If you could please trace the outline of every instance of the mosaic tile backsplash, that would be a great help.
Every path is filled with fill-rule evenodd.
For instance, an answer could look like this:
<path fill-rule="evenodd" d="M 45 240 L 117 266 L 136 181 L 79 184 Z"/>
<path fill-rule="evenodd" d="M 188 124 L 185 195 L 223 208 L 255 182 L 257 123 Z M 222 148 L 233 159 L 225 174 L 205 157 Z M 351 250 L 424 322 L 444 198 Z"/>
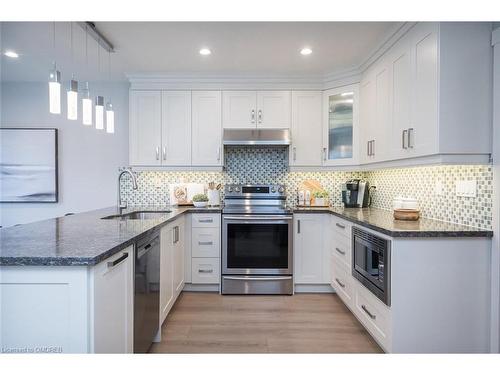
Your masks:
<path fill-rule="evenodd" d="M 207 184 L 211 181 L 224 184 L 233 183 L 273 183 L 286 185 L 289 205 L 295 205 L 299 183 L 308 179 L 318 180 L 329 193 L 332 205 L 341 206 L 341 186 L 347 179 L 358 178 L 366 179 L 377 187 L 373 195 L 373 207 L 392 210 L 392 199 L 398 196 L 413 197 L 419 201 L 422 216 L 440 220 L 491 229 L 492 213 L 492 171 L 490 166 L 434 166 L 379 170 L 366 172 L 327 171 L 323 172 L 289 172 L 288 167 L 288 151 L 283 148 L 230 147 L 225 150 L 225 168 L 223 172 L 161 171 L 146 171 L 138 172 L 138 189 L 133 191 L 129 178 L 123 178 L 122 187 L 122 195 L 129 205 L 142 205 L 169 204 L 169 184 L 177 182 L 190 182 Z M 477 197 L 473 198 L 456 197 L 455 192 L 455 181 L 476 179 L 477 185 Z M 436 184 L 441 186 L 441 192 L 436 190 Z"/>

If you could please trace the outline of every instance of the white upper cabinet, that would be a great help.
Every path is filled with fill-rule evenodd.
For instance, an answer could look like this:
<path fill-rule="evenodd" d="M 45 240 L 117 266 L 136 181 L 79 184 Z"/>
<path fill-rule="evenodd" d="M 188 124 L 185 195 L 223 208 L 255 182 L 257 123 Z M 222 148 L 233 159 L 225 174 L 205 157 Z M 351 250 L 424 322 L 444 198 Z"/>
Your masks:
<path fill-rule="evenodd" d="M 272 128 L 276 129 L 283 128 L 290 128 L 291 116 L 291 91 L 223 91 L 223 127 L 237 129 Z"/>
<path fill-rule="evenodd" d="M 288 91 L 262 91 L 257 93 L 257 128 L 286 129 L 290 128 L 291 122 L 291 93 Z"/>
<path fill-rule="evenodd" d="M 359 89 L 357 84 L 341 87 L 325 91 L 323 101 L 323 164 L 336 166 L 349 165 L 354 165 L 358 163 L 359 130 L 358 126 L 359 96 Z"/>
<path fill-rule="evenodd" d="M 292 143 L 290 153 L 290 165 L 295 166 L 321 166 L 322 162 L 321 156 L 322 154 L 322 118 L 321 113 L 323 95 L 321 91 L 292 91 Z"/>
<path fill-rule="evenodd" d="M 180 166 L 191 164 L 191 91 L 164 91 L 162 94 L 162 148 L 161 152 L 163 165 Z"/>
<path fill-rule="evenodd" d="M 191 144 L 192 152 L 192 165 L 197 166 L 221 166 L 223 161 L 221 140 L 222 128 L 222 114 L 221 91 L 192 91 L 192 140 Z"/>
<path fill-rule="evenodd" d="M 375 118 L 374 114 L 375 106 L 375 84 L 373 75 L 365 74 L 360 84 L 360 140 L 360 163 L 368 163 L 372 161 L 372 154 L 371 150 L 373 141 L 375 138 Z"/>
<path fill-rule="evenodd" d="M 256 128 L 256 91 L 223 91 L 223 128 Z"/>
<path fill-rule="evenodd" d="M 161 165 L 161 160 L 160 158 L 161 144 L 162 100 L 160 91 L 131 91 L 129 98 L 129 114 L 130 118 L 129 137 L 130 159 L 129 161 L 131 165 Z"/>

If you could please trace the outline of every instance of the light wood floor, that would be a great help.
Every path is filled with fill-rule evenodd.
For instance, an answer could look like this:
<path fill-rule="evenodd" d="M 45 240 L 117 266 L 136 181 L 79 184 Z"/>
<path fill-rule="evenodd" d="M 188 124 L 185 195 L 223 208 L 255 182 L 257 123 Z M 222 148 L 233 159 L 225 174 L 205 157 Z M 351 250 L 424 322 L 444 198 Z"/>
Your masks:
<path fill-rule="evenodd" d="M 162 342 L 153 344 L 150 351 L 156 353 L 376 353 L 383 352 L 380 348 L 335 294 L 299 294 L 292 296 L 224 296 L 214 293 L 182 292 L 162 327 Z"/>

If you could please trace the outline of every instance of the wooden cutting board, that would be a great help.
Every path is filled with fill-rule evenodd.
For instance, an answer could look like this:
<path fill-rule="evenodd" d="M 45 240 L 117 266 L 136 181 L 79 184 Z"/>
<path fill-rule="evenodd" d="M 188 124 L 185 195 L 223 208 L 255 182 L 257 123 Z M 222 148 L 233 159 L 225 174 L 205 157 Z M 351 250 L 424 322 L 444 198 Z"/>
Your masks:
<path fill-rule="evenodd" d="M 314 192 L 320 191 L 324 191 L 325 190 L 319 181 L 315 180 L 305 180 L 299 184 L 299 191 L 303 191 L 308 190 L 311 192 L 311 196 L 312 196 Z"/>

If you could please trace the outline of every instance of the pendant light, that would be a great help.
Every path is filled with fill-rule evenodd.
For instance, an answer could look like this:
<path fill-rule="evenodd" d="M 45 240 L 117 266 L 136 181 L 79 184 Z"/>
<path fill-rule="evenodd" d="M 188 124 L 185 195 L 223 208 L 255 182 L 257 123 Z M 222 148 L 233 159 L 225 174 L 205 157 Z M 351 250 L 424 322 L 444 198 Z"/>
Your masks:
<path fill-rule="evenodd" d="M 99 95 L 95 97 L 95 113 L 96 129 L 101 130 L 105 129 L 104 128 L 104 97 Z M 97 45 L 98 49 L 98 76 L 100 73 L 100 48 L 99 44 Z"/>
<path fill-rule="evenodd" d="M 107 133 L 114 133 L 114 113 L 113 106 L 111 102 L 111 98 L 109 98 L 107 103 L 106 106 L 106 129 Z M 111 53 L 112 52 L 108 51 L 108 79 L 110 85 L 111 83 Z"/>
<path fill-rule="evenodd" d="M 82 120 L 83 124 L 88 126 L 92 125 L 92 100 L 90 94 L 88 78 L 87 76 L 87 80 L 85 83 L 85 88 L 82 93 Z M 88 76 L 88 31 L 86 25 L 85 30 L 85 44 L 86 66 L 86 73 Z"/>
<path fill-rule="evenodd" d="M 72 75 L 72 78 L 69 83 L 69 87 L 67 93 L 67 118 L 70 120 L 77 120 L 78 116 L 78 82 L 74 79 L 74 75 Z M 71 62 L 72 68 L 74 71 L 73 47 L 73 24 L 71 21 L 70 26 L 70 33 L 71 55 Z"/>
<path fill-rule="evenodd" d="M 61 114 L 61 75 L 57 68 L 55 60 L 56 51 L 55 32 L 55 22 L 53 22 L 53 47 L 54 57 L 53 70 L 50 71 L 49 76 L 49 109 L 50 113 L 55 114 Z"/>

